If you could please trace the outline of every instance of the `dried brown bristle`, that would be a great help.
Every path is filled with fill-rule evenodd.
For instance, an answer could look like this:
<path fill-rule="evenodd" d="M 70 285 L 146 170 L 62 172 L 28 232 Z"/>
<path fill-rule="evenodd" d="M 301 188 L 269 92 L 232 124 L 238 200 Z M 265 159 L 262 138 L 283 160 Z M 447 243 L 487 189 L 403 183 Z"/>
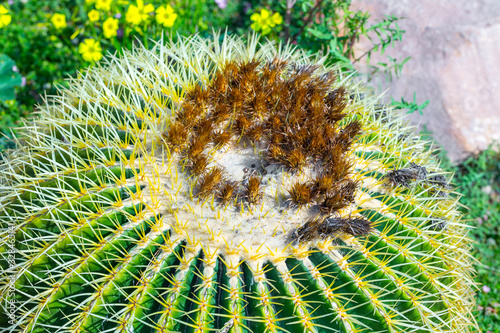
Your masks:
<path fill-rule="evenodd" d="M 174 147 L 179 147 L 184 145 L 187 143 L 189 136 L 188 130 L 187 129 L 184 125 L 179 122 L 175 121 L 173 121 L 170 125 L 170 126 L 167 132 L 164 136 L 165 139 L 168 144 Z"/>
<path fill-rule="evenodd" d="M 285 152 L 278 146 L 276 145 L 272 145 L 268 150 L 268 155 L 267 159 L 272 162 L 276 162 L 279 163 L 284 160 L 285 156 Z"/>
<path fill-rule="evenodd" d="M 223 74 L 222 72 L 218 71 L 215 76 L 214 80 L 212 82 L 211 86 L 209 87 L 212 98 L 217 98 L 221 96 L 227 92 L 228 86 L 228 82 L 226 78 Z"/>
<path fill-rule="evenodd" d="M 227 130 L 223 131 L 224 130 L 220 130 L 213 133 L 212 136 L 214 144 L 216 147 L 221 148 L 231 143 L 232 136 L 231 132 Z"/>
<path fill-rule="evenodd" d="M 197 188 L 198 192 L 197 195 L 202 198 L 205 198 L 212 194 L 214 194 L 217 189 L 217 187 L 224 179 L 224 169 L 221 167 L 214 167 L 200 177 L 198 181 Z"/>
<path fill-rule="evenodd" d="M 268 92 L 266 91 L 255 91 L 255 95 L 253 99 L 249 102 L 249 112 L 250 112 L 254 113 L 256 117 L 261 118 L 267 115 L 267 96 Z"/>
<path fill-rule="evenodd" d="M 355 181 L 351 179 L 346 179 L 341 185 L 339 191 L 342 195 L 343 196 L 342 201 L 349 203 L 355 202 L 354 201 L 355 197 L 355 193 L 359 186 L 359 182 Z"/>
<path fill-rule="evenodd" d="M 272 131 L 270 135 L 269 143 L 273 146 L 280 146 L 284 144 L 285 138 L 282 134 Z"/>
<path fill-rule="evenodd" d="M 273 131 L 279 130 L 281 127 L 283 123 L 281 118 L 276 114 L 273 114 L 269 120 L 268 128 L 269 128 Z"/>
<path fill-rule="evenodd" d="M 302 225 L 293 231 L 291 235 L 291 240 L 295 241 L 304 242 L 312 240 L 314 238 L 318 237 L 318 230 L 324 220 L 324 219 L 316 217 L 308 220 Z"/>
<path fill-rule="evenodd" d="M 301 182 L 297 182 L 293 184 L 289 190 L 290 196 L 291 196 L 291 200 L 294 204 L 299 206 L 309 204 L 314 201 L 314 195 L 310 184 L 305 183 Z"/>
<path fill-rule="evenodd" d="M 347 93 L 344 87 L 340 87 L 328 93 L 328 94 L 325 100 L 327 106 L 329 110 L 327 114 L 327 119 L 331 122 L 337 122 L 343 119 L 346 116 L 343 112 L 347 104 L 346 99 L 347 101 Z"/>
<path fill-rule="evenodd" d="M 444 175 L 440 174 L 438 174 L 430 173 L 428 178 L 426 179 L 426 183 L 432 185 L 438 186 L 446 190 L 450 190 L 452 188 L 451 187 L 448 181 Z"/>
<path fill-rule="evenodd" d="M 214 111 L 213 109 L 211 116 L 210 114 L 210 118 L 214 124 L 214 125 L 218 125 L 226 121 L 230 117 L 232 110 L 224 103 L 218 103 L 214 105 Z"/>
<path fill-rule="evenodd" d="M 331 217 L 329 218 L 317 218 L 311 219 L 298 228 L 293 231 L 291 235 L 291 240 L 294 241 L 304 242 L 316 238 L 336 237 L 340 234 L 348 234 L 355 237 L 367 236 L 372 230 L 372 226 L 370 221 L 361 217 Z"/>
<path fill-rule="evenodd" d="M 284 162 L 289 169 L 293 171 L 297 171 L 304 167 L 306 163 L 306 157 L 304 153 L 301 149 L 296 148 L 289 152 L 288 153 L 283 162 Z"/>
<path fill-rule="evenodd" d="M 321 224 L 318 229 L 318 233 L 323 237 L 334 235 L 338 233 L 342 233 L 351 235 L 355 237 L 364 236 L 369 234 L 372 229 L 371 225 L 371 221 L 363 218 L 358 217 L 350 218 L 352 217 L 345 218 L 335 217 L 330 218 L 326 218 Z"/>
<path fill-rule="evenodd" d="M 326 171 L 321 174 L 318 175 L 314 181 L 313 186 L 313 191 L 318 195 L 323 195 L 325 194 L 334 187 L 336 182 L 337 182 L 334 176 Z"/>
<path fill-rule="evenodd" d="M 243 105 L 245 101 L 246 93 L 241 89 L 233 89 L 231 94 L 228 99 L 230 107 L 234 110 L 241 110 Z M 233 82 L 233 86 L 235 83 L 237 82 Z M 238 87 L 241 88 L 243 87 Z"/>
<path fill-rule="evenodd" d="M 187 155 L 188 155 L 190 159 L 194 158 L 202 153 L 203 153 L 209 142 L 209 138 L 206 137 L 208 136 L 194 136 L 189 145 L 188 144 Z"/>
<path fill-rule="evenodd" d="M 335 139 L 336 142 L 346 149 L 350 146 L 354 137 L 360 133 L 361 129 L 361 124 L 357 121 L 353 121 L 343 128 L 340 133 L 339 133 Z"/>
<path fill-rule="evenodd" d="M 322 213 L 326 215 L 330 215 L 354 202 L 355 196 L 354 198 L 355 191 L 359 188 L 359 183 L 350 179 L 343 180 L 345 181 L 335 183 L 334 187 L 333 187 L 327 191 L 324 197 L 324 201 L 320 205 L 320 209 Z"/>
<path fill-rule="evenodd" d="M 419 178 L 419 174 L 417 169 L 409 167 L 411 168 L 405 168 L 392 170 L 387 173 L 384 177 L 388 182 L 394 186 L 402 186 L 410 189 L 410 184 L 415 181 Z"/>
<path fill-rule="evenodd" d="M 198 136 L 205 137 L 207 141 L 210 140 L 212 133 L 214 125 L 213 122 L 209 119 L 205 119 L 200 121 L 197 125 L 196 130 L 195 130 Z"/>
<path fill-rule="evenodd" d="M 204 154 L 200 154 L 196 156 L 191 160 L 190 159 L 191 165 L 191 172 L 196 175 L 203 174 L 205 171 L 209 163 L 207 156 Z"/>
<path fill-rule="evenodd" d="M 340 182 L 348 177 L 352 168 L 352 161 L 348 159 L 341 155 L 339 156 L 332 156 L 324 163 L 327 163 L 325 167 L 328 173 L 332 178 L 336 182 Z"/>
<path fill-rule="evenodd" d="M 264 133 L 264 129 L 263 126 L 259 125 L 254 125 L 246 131 L 246 135 L 248 136 L 251 141 L 256 142 L 260 141 L 263 137 Z"/>
<path fill-rule="evenodd" d="M 311 134 L 309 138 L 309 142 L 308 147 L 311 153 L 315 155 L 321 155 L 321 152 L 325 149 L 327 144 L 327 140 L 323 132 L 319 130 L 314 130 Z"/>
<path fill-rule="evenodd" d="M 222 204 L 226 204 L 230 202 L 235 197 L 238 184 L 237 182 L 231 181 L 225 181 L 220 187 L 219 192 L 218 190 L 217 198 Z"/>
<path fill-rule="evenodd" d="M 194 126 L 195 126 L 201 115 L 201 113 L 199 109 L 200 106 L 197 105 L 191 101 L 188 100 L 183 103 L 183 106 L 182 113 L 177 115 L 176 119 L 187 127 L 190 128 Z"/>
<path fill-rule="evenodd" d="M 341 193 L 337 192 L 330 192 L 325 195 L 323 202 L 321 202 L 320 206 L 320 210 L 323 214 L 327 216 L 331 215 L 335 212 L 347 206 L 349 203 L 343 200 L 343 196 Z"/>
<path fill-rule="evenodd" d="M 249 128 L 252 122 L 251 121 L 248 117 L 243 114 L 241 114 L 237 116 L 234 124 L 234 128 L 238 133 L 243 134 L 244 131 Z"/>
<path fill-rule="evenodd" d="M 248 182 L 245 189 L 245 195 L 248 202 L 252 204 L 257 204 L 262 198 L 261 183 L 262 179 L 261 177 L 256 175 L 253 175 L 249 177 Z"/>
<path fill-rule="evenodd" d="M 337 135 L 337 127 L 334 125 L 336 124 L 325 124 L 322 129 L 326 141 L 330 143 L 328 144 L 333 144 L 334 140 Z"/>

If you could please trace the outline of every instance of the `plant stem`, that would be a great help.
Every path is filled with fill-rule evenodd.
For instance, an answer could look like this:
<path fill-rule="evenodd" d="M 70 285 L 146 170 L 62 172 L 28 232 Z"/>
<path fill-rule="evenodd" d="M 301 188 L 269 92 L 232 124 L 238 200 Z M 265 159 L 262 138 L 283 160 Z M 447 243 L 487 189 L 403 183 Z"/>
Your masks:
<path fill-rule="evenodd" d="M 296 0 L 287 0 L 286 10 L 285 17 L 285 21 L 284 38 L 285 42 L 288 42 L 290 38 L 290 31 L 291 19 L 292 9 L 296 2 Z"/>
<path fill-rule="evenodd" d="M 316 13 L 316 10 L 320 8 L 323 2 L 323 0 L 317 0 L 316 4 L 315 5 L 311 10 L 303 25 L 298 32 L 293 35 L 292 40 L 295 41 L 297 37 L 301 35 L 306 27 L 309 25 L 313 18 Z"/>

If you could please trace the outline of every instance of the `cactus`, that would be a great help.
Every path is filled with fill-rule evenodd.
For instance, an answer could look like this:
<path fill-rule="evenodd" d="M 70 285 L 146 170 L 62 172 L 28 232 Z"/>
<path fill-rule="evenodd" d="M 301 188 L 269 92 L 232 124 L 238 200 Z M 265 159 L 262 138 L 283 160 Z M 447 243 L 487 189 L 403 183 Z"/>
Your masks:
<path fill-rule="evenodd" d="M 424 142 L 414 136 L 395 113 L 378 103 L 378 97 L 323 62 L 287 45 L 278 46 L 249 35 L 248 39 L 217 35 L 213 41 L 191 36 L 174 42 L 159 41 L 150 51 L 140 47 L 120 57 L 108 57 L 102 65 L 88 70 L 69 82 L 69 87 L 40 107 L 37 120 L 25 126 L 17 148 L 9 153 L 1 167 L 1 297 L 0 332 L 468 332 L 477 328 L 472 315 L 474 282 L 468 230 L 457 210 L 458 196 Z"/>

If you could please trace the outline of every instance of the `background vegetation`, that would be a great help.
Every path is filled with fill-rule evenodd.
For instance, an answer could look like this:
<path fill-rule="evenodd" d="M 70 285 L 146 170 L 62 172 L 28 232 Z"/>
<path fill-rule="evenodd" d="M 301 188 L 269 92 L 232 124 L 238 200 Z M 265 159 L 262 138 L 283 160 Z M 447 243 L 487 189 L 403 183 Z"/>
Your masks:
<path fill-rule="evenodd" d="M 369 65 L 370 75 L 382 71 L 388 79 L 400 73 L 402 67 L 409 59 L 387 58 L 386 62 L 372 64 L 369 59 L 373 53 L 383 53 L 386 48 L 401 40 L 404 32 L 399 29 L 398 22 L 400 18 L 391 16 L 373 24 L 368 23 L 369 13 L 351 10 L 351 0 L 281 0 L 277 1 L 255 0 L 241 1 L 213 0 L 86 0 L 10 0 L 0 2 L 0 56 L 0 130 L 5 136 L 0 139 L 0 151 L 13 145 L 9 128 L 14 128 L 20 118 L 33 116 L 35 105 L 42 102 L 43 96 L 55 94 L 57 86 L 66 86 L 65 78 L 76 75 L 78 70 L 94 65 L 105 53 L 119 53 L 140 42 L 147 46 L 150 39 L 157 39 L 162 36 L 175 39 L 177 35 L 200 34 L 209 38 L 214 31 L 222 30 L 241 35 L 256 31 L 278 42 L 290 42 L 311 53 L 319 52 L 327 57 L 327 62 L 340 64 L 345 71 L 352 71 L 361 60 Z M 467 217 L 475 227 L 473 234 L 478 241 L 476 257 L 483 264 L 476 264 L 479 285 L 477 317 L 483 331 L 500 332 L 500 301 L 494 297 L 500 292 L 500 251 L 499 247 L 500 193 L 500 154 L 491 149 L 455 167 L 445 160 L 445 167 L 456 174 L 454 183 L 465 196 L 460 201 L 471 210 L 463 209 Z M 412 102 L 397 98 L 392 100 L 395 109 L 421 113 L 430 101 L 418 105 L 414 98 Z M 354 45 L 362 36 L 371 40 L 371 47 L 363 54 L 354 53 Z"/>
<path fill-rule="evenodd" d="M 477 319 L 483 332 L 500 332 L 500 300 L 498 296 L 500 292 L 500 205 L 500 154 L 497 147 L 492 147 L 476 156 L 471 157 L 459 165 L 453 166 L 444 159 L 444 167 L 455 173 L 454 184 L 463 195 L 460 201 L 463 206 L 462 210 L 469 224 L 473 226 L 472 235 L 477 241 L 475 245 L 476 251 L 475 256 L 478 261 L 476 265 L 477 275 L 476 279 L 479 289 L 477 293 Z"/>

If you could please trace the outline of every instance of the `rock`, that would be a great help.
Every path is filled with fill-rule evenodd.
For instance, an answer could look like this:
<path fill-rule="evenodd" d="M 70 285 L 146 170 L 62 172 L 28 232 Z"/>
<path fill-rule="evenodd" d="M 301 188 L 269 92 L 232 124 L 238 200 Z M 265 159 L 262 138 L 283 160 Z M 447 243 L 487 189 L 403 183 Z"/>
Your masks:
<path fill-rule="evenodd" d="M 399 61 L 412 56 L 403 68 L 402 75 L 389 83 L 379 77 L 381 88 L 391 88 L 388 95 L 399 101 L 402 97 L 411 102 L 415 91 L 419 105 L 426 100 L 431 100 L 422 117 L 417 113 L 410 115 L 410 121 L 421 129 L 425 127 L 448 153 L 448 157 L 453 161 L 460 161 L 472 153 L 485 149 L 494 142 L 500 140 L 500 96 L 499 92 L 500 78 L 500 0 L 418 0 L 353 0 L 353 9 L 368 10 L 372 16 L 369 20 L 380 20 L 386 15 L 394 15 L 406 18 L 398 23 L 400 28 L 406 31 L 401 42 L 396 42 L 393 49 L 389 47 L 384 55 L 373 55 L 371 61 L 372 65 L 379 61 L 388 62 L 386 56 L 396 57 Z M 361 40 L 356 47 L 358 56 L 365 52 L 370 45 L 367 40 Z M 360 71 L 367 70 L 360 65 Z"/>

